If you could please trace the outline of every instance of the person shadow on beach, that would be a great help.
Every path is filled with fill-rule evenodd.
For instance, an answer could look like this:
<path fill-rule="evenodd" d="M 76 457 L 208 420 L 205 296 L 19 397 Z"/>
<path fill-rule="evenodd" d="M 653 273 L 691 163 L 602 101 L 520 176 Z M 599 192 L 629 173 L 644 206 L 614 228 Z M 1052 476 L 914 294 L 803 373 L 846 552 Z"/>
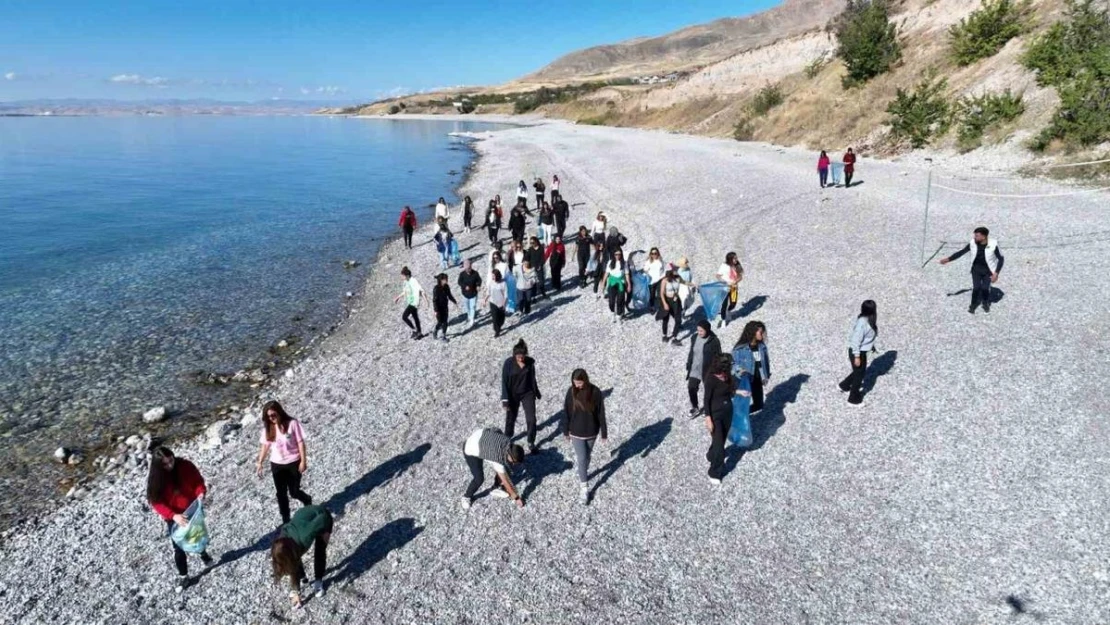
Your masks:
<path fill-rule="evenodd" d="M 777 432 L 786 423 L 785 408 L 796 401 L 802 386 L 811 378 L 808 374 L 797 374 L 777 385 L 766 395 L 763 409 L 750 417 L 753 442 L 748 448 L 741 448 L 731 444 L 726 451 L 725 467 L 724 471 L 725 475 L 735 469 L 744 455 L 761 449 Z"/>
<path fill-rule="evenodd" d="M 349 505 L 363 495 L 393 480 L 412 467 L 420 463 L 431 448 L 431 443 L 424 443 L 409 451 L 395 456 L 372 469 L 357 480 L 348 485 L 344 490 L 334 495 L 322 505 L 334 515 L 341 516 Z"/>
<path fill-rule="evenodd" d="M 673 419 L 669 417 L 652 424 L 642 427 L 629 438 L 620 444 L 612 453 L 614 454 L 610 461 L 589 476 L 593 483 L 590 494 L 591 499 L 595 496 L 598 490 L 603 485 L 629 460 L 634 457 L 645 458 L 660 445 L 669 434 L 672 428 Z M 595 454 L 598 452 L 595 446 Z"/>
<path fill-rule="evenodd" d="M 403 547 L 419 536 L 426 528 L 418 526 L 413 518 L 399 518 L 388 523 L 365 538 L 359 546 L 336 565 L 330 569 L 325 577 L 330 585 L 340 586 L 352 582 L 371 569 L 391 552 Z"/>

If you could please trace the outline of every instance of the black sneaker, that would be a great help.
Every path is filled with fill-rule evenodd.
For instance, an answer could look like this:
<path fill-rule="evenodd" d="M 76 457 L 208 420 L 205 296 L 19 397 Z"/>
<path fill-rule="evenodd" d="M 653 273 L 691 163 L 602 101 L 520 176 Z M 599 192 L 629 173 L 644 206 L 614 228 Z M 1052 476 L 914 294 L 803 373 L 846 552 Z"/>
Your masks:
<path fill-rule="evenodd" d="M 985 303 L 984 305 L 983 303 L 983 312 L 985 313 L 989 313 L 990 311 L 990 305 L 989 303 Z"/>
<path fill-rule="evenodd" d="M 970 307 L 969 305 L 968 311 L 970 314 L 974 314 L 975 312 L 976 307 L 975 305 L 971 305 Z"/>
<path fill-rule="evenodd" d="M 662 338 L 662 340 L 665 344 L 666 343 L 671 340 L 665 334 Z"/>
<path fill-rule="evenodd" d="M 214 564 L 214 559 L 205 551 L 200 554 L 201 560 L 205 567 L 210 567 Z"/>
<path fill-rule="evenodd" d="M 682 341 L 677 338 L 677 336 L 671 338 L 671 344 L 674 345 L 679 346 L 677 345 L 682 345 Z"/>
<path fill-rule="evenodd" d="M 528 448 L 528 453 L 529 455 L 533 455 L 537 453 L 539 448 L 535 445 L 529 445 Z"/>
<path fill-rule="evenodd" d="M 690 409 L 689 414 L 691 418 L 698 416 L 701 412 L 700 408 L 695 407 Z"/>

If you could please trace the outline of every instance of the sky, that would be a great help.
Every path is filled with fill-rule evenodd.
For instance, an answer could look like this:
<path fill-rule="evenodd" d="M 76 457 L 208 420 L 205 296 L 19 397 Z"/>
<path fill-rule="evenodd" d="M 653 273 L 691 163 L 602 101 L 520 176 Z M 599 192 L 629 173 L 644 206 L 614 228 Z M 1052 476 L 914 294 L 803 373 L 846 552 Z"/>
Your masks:
<path fill-rule="evenodd" d="M 498 84 L 536 70 L 562 55 L 585 47 L 664 33 L 693 24 L 754 13 L 777 4 L 776 0 L 562 0 L 542 3 L 501 0 L 364 0 L 354 1 L 222 0 L 72 1 L 0 0 L 0 101 L 57 98 L 138 100 L 178 98 L 247 101 L 290 99 L 321 101 L 366 101 L 449 86 Z"/>

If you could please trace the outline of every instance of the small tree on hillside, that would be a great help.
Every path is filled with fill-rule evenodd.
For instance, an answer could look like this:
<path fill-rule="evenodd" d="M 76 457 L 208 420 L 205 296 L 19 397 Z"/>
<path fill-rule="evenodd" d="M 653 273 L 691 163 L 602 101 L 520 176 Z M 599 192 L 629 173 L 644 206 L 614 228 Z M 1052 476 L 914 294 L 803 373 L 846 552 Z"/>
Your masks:
<path fill-rule="evenodd" d="M 897 27 L 889 20 L 889 8 L 886 0 L 848 0 L 847 9 L 834 21 L 834 29 L 839 45 L 837 53 L 844 63 L 849 73 L 841 80 L 845 88 L 857 86 L 887 71 L 901 59 L 901 48 L 898 38 Z"/>
<path fill-rule="evenodd" d="M 1009 0 L 984 0 L 981 7 L 949 29 L 953 59 L 961 66 L 969 65 L 977 60 L 993 56 L 1011 39 L 1020 35 L 1028 28 L 1029 0 L 1023 0 L 1016 2 Z"/>

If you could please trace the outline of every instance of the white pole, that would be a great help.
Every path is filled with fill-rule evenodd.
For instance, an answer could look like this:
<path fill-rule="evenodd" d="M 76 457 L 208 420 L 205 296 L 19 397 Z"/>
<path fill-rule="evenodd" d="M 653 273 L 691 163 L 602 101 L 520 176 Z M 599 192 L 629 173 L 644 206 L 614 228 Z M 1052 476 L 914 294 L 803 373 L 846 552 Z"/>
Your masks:
<path fill-rule="evenodd" d="M 924 267 L 925 261 L 925 244 L 927 233 L 929 207 L 931 192 L 932 166 L 932 158 L 925 158 L 928 165 L 928 171 L 923 228 L 923 232 L 921 242 L 921 249 L 920 254 L 922 267 Z"/>

